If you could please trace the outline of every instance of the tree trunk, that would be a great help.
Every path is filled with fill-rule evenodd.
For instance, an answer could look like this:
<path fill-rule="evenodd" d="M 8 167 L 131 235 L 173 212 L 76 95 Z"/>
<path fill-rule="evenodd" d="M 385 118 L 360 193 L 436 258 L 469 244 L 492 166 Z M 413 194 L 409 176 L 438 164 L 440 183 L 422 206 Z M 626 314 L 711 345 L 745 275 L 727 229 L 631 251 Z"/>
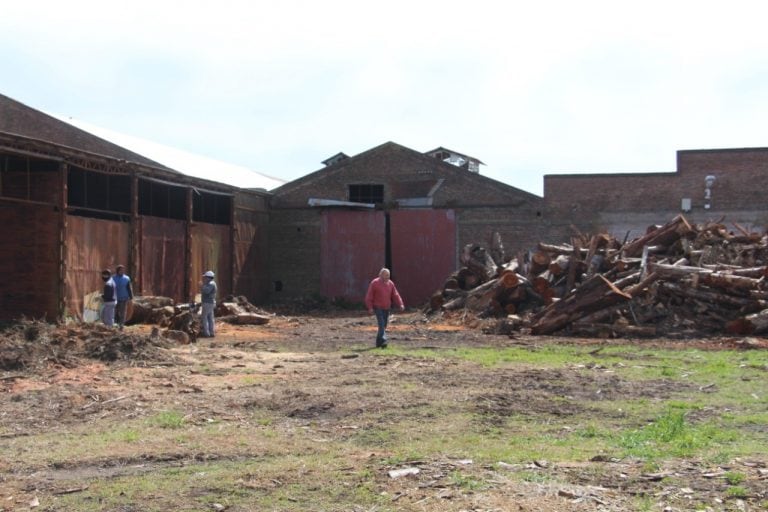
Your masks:
<path fill-rule="evenodd" d="M 639 238 L 628 243 L 623 246 L 623 254 L 627 257 L 636 257 L 641 255 L 645 246 L 653 246 L 660 245 L 664 247 L 668 247 L 683 236 L 690 233 L 694 230 L 682 215 L 678 215 L 666 225 L 654 230 Z"/>
<path fill-rule="evenodd" d="M 548 334 L 559 330 L 565 327 L 570 323 L 589 314 L 617 303 L 631 299 L 631 296 L 618 289 L 609 281 L 599 275 L 595 275 L 570 294 L 565 298 L 550 305 L 534 317 L 532 327 L 532 334 Z"/>

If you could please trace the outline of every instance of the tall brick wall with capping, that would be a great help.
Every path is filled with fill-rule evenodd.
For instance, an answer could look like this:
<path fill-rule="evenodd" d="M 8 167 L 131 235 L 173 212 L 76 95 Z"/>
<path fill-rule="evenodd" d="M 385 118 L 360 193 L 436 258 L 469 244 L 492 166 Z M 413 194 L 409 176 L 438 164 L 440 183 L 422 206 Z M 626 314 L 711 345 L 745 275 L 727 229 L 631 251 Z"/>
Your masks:
<path fill-rule="evenodd" d="M 677 152 L 677 171 L 660 173 L 585 174 L 573 175 L 547 175 L 544 179 L 545 218 L 547 226 L 544 235 L 552 240 L 567 241 L 576 229 L 584 233 L 607 232 L 621 239 L 638 237 L 651 225 L 664 223 L 681 213 L 692 223 L 719 221 L 731 227 L 735 223 L 752 231 L 764 232 L 768 224 L 768 203 L 764 194 L 768 186 L 768 148 L 745 148 L 716 150 L 686 150 Z M 714 177 L 708 188 L 707 177 Z"/>

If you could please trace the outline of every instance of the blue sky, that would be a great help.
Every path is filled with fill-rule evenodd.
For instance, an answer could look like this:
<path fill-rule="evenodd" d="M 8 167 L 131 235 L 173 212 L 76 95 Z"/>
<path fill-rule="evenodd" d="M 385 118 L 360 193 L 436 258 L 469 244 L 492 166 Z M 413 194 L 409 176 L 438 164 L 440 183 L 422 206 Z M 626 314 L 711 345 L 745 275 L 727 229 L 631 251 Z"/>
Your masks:
<path fill-rule="evenodd" d="M 675 170 L 676 150 L 768 146 L 768 34 L 764 28 L 767 8 L 759 1 L 563 1 L 537 2 L 394 0 L 387 2 L 346 1 L 136 1 L 122 3 L 75 0 L 67 2 L 29 0 L 5 3 L 0 16 L 0 93 L 39 109 L 290 180 L 321 168 L 320 161 L 340 151 L 353 155 L 390 140 L 423 152 L 442 145 L 485 161 L 481 174 L 541 195 L 543 174 L 579 172 L 666 172 Z"/>

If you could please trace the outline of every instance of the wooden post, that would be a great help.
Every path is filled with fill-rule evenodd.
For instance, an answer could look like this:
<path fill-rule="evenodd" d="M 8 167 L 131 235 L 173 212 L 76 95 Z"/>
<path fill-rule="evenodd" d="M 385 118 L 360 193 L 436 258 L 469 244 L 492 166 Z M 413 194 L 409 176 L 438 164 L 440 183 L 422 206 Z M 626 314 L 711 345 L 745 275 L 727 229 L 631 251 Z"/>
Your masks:
<path fill-rule="evenodd" d="M 229 253 L 230 281 L 230 293 L 235 296 L 236 270 L 236 248 L 237 230 L 235 222 L 236 218 L 235 211 L 236 194 L 231 195 L 230 214 L 230 249 Z"/>
<path fill-rule="evenodd" d="M 192 302 L 194 299 L 194 277 L 192 274 L 192 235 L 193 213 L 193 189 L 188 186 L 186 196 L 186 212 L 185 235 L 185 268 L 184 293 L 186 302 Z"/>
<path fill-rule="evenodd" d="M 66 312 L 66 294 L 68 285 L 67 276 L 67 239 L 68 223 L 67 216 L 68 194 L 68 164 L 62 161 L 59 166 L 60 178 L 60 194 L 58 206 L 59 210 L 59 269 L 58 304 L 58 314 L 59 318 L 63 318 Z"/>
<path fill-rule="evenodd" d="M 130 227 L 130 243 L 128 269 L 129 274 L 132 279 L 132 285 L 134 294 L 141 295 L 142 291 L 141 266 L 141 251 L 142 239 L 141 224 L 139 214 L 139 194 L 138 177 L 134 169 L 131 172 L 131 188 L 130 192 L 131 196 Z"/>

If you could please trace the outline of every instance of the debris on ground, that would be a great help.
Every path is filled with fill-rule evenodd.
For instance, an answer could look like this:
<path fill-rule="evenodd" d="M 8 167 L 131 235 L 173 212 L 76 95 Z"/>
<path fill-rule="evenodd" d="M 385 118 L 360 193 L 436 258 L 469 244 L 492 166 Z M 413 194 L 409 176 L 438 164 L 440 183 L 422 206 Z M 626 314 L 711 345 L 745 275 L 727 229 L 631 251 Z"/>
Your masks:
<path fill-rule="evenodd" d="M 444 287 L 430 299 L 428 312 L 498 319 L 494 332 L 508 334 L 514 331 L 528 330 L 533 334 L 569 334 L 602 337 L 644 337 L 711 334 L 751 335 L 768 332 L 768 236 L 764 233 L 754 233 L 736 224 L 732 232 L 721 221 L 692 226 L 681 214 L 665 225 L 649 227 L 645 235 L 633 240 L 622 242 L 607 234 L 573 236 L 570 244 L 553 245 L 541 242 L 534 251 L 508 259 L 496 239 L 489 250 L 477 244 L 466 245 L 461 256 L 462 267 L 446 279 Z"/>
<path fill-rule="evenodd" d="M 142 361 L 165 361 L 174 359 L 167 350 L 173 343 L 163 336 L 151 336 L 116 329 L 99 324 L 82 323 L 62 325 L 52 324 L 37 320 L 27 320 L 23 319 L 0 331 L 0 371 L 17 371 L 53 365 L 69 368 L 77 367 L 85 359 L 93 359 L 108 363 L 120 361 L 130 361 L 132 365 Z"/>
<path fill-rule="evenodd" d="M 235 297 L 230 295 L 216 305 L 215 314 L 216 320 L 241 325 L 263 325 L 268 323 L 273 315 L 251 304 L 246 297 L 242 296 Z"/>

